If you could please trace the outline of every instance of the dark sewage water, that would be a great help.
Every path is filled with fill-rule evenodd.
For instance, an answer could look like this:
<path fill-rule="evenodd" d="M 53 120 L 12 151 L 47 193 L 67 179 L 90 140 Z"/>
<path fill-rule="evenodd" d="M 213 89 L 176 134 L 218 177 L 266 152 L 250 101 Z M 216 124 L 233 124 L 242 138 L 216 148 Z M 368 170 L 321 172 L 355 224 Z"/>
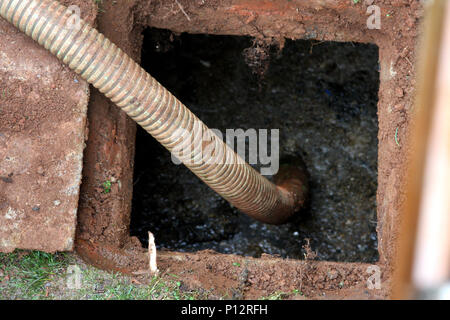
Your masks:
<path fill-rule="evenodd" d="M 148 29 L 145 34 L 142 56 L 142 66 L 174 94 L 211 128 L 216 128 L 225 133 L 225 129 L 279 129 L 280 156 L 301 156 L 306 165 L 310 180 L 310 202 L 307 209 L 290 223 L 279 226 L 266 225 L 255 221 L 235 209 L 203 183 L 183 165 L 173 165 L 169 152 L 139 127 L 137 133 L 131 234 L 137 236 L 146 245 L 148 231 L 154 232 L 158 248 L 180 251 L 214 250 L 218 252 L 257 257 L 264 253 L 302 260 L 305 253 L 303 247 L 308 239 L 319 260 L 358 262 L 373 262 L 378 260 L 376 226 L 376 210 L 378 130 L 377 109 L 379 78 L 378 47 L 371 44 L 287 40 L 282 50 L 271 48 L 267 71 L 262 76 L 249 66 L 248 54 L 253 42 L 251 38 L 241 37 L 181 34 L 177 36 L 166 30 Z"/>

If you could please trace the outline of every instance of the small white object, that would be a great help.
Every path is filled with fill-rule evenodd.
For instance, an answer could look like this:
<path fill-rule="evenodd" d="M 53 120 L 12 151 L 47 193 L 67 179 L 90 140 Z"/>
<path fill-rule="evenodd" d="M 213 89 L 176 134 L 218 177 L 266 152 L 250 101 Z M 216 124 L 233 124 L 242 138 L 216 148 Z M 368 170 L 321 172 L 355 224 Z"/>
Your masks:
<path fill-rule="evenodd" d="M 148 232 L 148 247 L 149 261 L 149 265 L 150 273 L 153 274 L 157 274 L 158 272 L 156 258 L 156 248 L 154 235 L 150 232 Z"/>

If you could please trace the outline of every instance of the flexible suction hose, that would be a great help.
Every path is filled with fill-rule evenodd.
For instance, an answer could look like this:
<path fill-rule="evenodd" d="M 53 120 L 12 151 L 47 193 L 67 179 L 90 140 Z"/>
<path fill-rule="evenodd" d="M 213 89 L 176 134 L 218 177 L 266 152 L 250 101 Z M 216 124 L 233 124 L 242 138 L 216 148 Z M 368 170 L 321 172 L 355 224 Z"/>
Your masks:
<path fill-rule="evenodd" d="M 110 99 L 170 151 L 204 182 L 238 209 L 256 219 L 268 223 L 278 224 L 283 222 L 302 207 L 306 196 L 305 178 L 302 172 L 295 172 L 288 177 L 282 177 L 277 186 L 272 183 L 258 173 L 251 167 L 167 90 L 115 45 L 96 30 L 80 19 L 79 24 L 74 23 L 72 12 L 55 0 L 0 0 L 0 12 L 1 16 L 39 43 Z M 209 151 L 205 158 L 205 146 Z"/>

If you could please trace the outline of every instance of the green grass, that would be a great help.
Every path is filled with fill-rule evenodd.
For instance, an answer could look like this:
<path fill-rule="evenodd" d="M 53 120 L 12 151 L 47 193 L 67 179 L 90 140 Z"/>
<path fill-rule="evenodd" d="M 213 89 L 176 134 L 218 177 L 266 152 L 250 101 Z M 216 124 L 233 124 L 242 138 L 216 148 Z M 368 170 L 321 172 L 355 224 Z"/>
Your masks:
<path fill-rule="evenodd" d="M 0 253 L 0 299 L 54 300 L 185 300 L 222 299 L 231 298 L 231 296 L 221 296 L 210 290 L 201 289 L 193 290 L 183 283 L 183 277 L 170 273 L 163 273 L 157 276 L 141 275 L 132 277 L 117 273 L 107 272 L 86 264 L 77 256 L 71 253 L 60 253 L 52 254 L 35 251 L 18 250 L 9 254 Z M 292 298 L 304 298 L 303 293 L 298 289 L 291 292 L 277 292 L 258 298 L 265 300 L 280 300 Z M 80 285 L 77 289 L 69 285 L 72 274 L 67 271 L 76 267 L 80 273 Z M 235 262 L 229 267 L 238 269 L 241 265 Z"/>
<path fill-rule="evenodd" d="M 45 297 L 48 283 L 58 274 L 65 270 L 66 262 L 64 253 L 54 254 L 50 254 L 37 251 L 29 252 L 21 251 L 17 251 L 11 254 L 6 254 L 0 253 L 0 296 L 4 297 L 7 293 L 13 297 L 22 297 L 26 299 L 37 299 Z M 5 287 L 3 283 L 9 284 Z"/>
<path fill-rule="evenodd" d="M 398 146 L 400 146 L 398 139 L 398 132 L 399 128 L 397 127 L 396 129 L 394 138 L 397 145 Z"/>
<path fill-rule="evenodd" d="M 286 299 L 290 297 L 304 297 L 304 293 L 297 289 L 296 289 L 289 293 L 280 291 L 275 292 L 272 294 L 268 296 L 264 296 L 259 298 L 261 300 L 282 300 Z"/>
<path fill-rule="evenodd" d="M 103 6 L 103 0 L 94 0 L 94 4 L 96 5 L 98 12 L 104 12 L 103 8 L 102 4 Z"/>
<path fill-rule="evenodd" d="M 49 299 L 130 300 L 188 300 L 207 299 L 209 293 L 205 291 L 195 291 L 185 287 L 180 279 L 175 275 L 169 274 L 162 277 L 156 276 L 152 277 L 146 276 L 139 279 L 130 277 L 117 273 L 112 273 L 97 269 L 82 262 L 79 258 L 72 254 L 64 253 L 50 254 L 37 251 L 24 251 L 18 250 L 10 254 L 0 253 L 0 299 Z M 81 272 L 81 286 L 77 288 L 68 287 L 68 279 L 71 275 L 67 273 L 68 266 L 77 266 Z"/>
<path fill-rule="evenodd" d="M 111 191 L 111 187 L 112 185 L 111 181 L 107 180 L 108 181 L 103 182 L 102 186 L 104 191 L 102 191 L 106 194 L 110 192 Z"/>

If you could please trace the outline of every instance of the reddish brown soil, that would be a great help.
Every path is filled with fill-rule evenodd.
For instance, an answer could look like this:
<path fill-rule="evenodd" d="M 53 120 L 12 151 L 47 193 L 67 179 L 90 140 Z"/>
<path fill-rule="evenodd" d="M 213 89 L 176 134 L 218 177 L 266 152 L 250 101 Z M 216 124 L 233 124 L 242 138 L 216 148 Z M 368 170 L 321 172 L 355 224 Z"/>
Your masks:
<path fill-rule="evenodd" d="M 89 137 L 85 153 L 83 172 L 83 181 L 79 206 L 77 237 L 95 242 L 106 243 L 121 248 L 129 242 L 129 230 L 132 190 L 132 180 L 134 157 L 135 123 L 105 97 L 93 87 L 88 110 L 89 130 Z M 131 12 L 133 5 L 133 1 L 125 2 L 103 2 L 97 19 L 98 29 L 128 54 L 138 61 L 140 54 L 140 33 L 134 29 Z M 111 189 L 107 194 L 102 186 L 105 181 L 111 181 Z"/>
<path fill-rule="evenodd" d="M 185 290 L 198 290 L 202 292 L 207 292 L 210 298 L 216 298 L 227 297 L 235 299 L 248 299 L 271 295 L 275 293 L 282 293 L 300 298 L 321 299 L 380 299 L 386 297 L 389 286 L 389 281 L 384 273 L 381 278 L 382 284 L 381 290 L 368 290 L 367 285 L 367 279 L 372 273 L 368 272 L 369 264 L 351 263 L 319 262 L 308 259 L 302 261 L 277 258 L 269 255 L 264 255 L 258 259 L 232 255 L 219 254 L 213 251 L 208 250 L 192 253 L 158 252 L 157 260 L 161 277 L 170 279 L 172 274 L 177 274 Z M 106 244 L 97 244 L 79 239 L 78 246 L 78 253 L 88 262 L 102 269 L 118 271 L 134 275 L 148 277 L 148 261 L 144 250 L 140 250 L 135 246 L 128 246 L 122 249 Z M 295 290 L 302 295 L 292 295 Z"/>
<path fill-rule="evenodd" d="M 158 260 L 160 269 L 166 272 L 178 274 L 180 278 L 188 287 L 207 290 L 211 290 L 219 295 L 225 295 L 237 299 L 267 296 L 277 292 L 292 293 L 295 289 L 302 293 L 304 297 L 316 299 L 352 298 L 369 299 L 377 299 L 386 295 L 386 286 L 381 290 L 367 290 L 368 264 L 348 263 L 318 262 L 308 260 L 302 261 L 276 258 L 265 254 L 260 259 L 246 258 L 239 256 L 218 254 L 212 251 L 202 251 L 194 254 L 161 252 Z"/>
<path fill-rule="evenodd" d="M 396 250 L 400 208 L 404 200 L 404 180 L 406 159 L 409 151 L 408 144 L 415 80 L 415 52 L 418 24 L 423 11 L 418 0 L 395 0 L 361 1 L 357 4 L 346 0 L 305 1 L 299 0 L 254 1 L 232 0 L 223 1 L 179 0 L 182 10 L 175 1 L 130 0 L 113 2 L 105 0 L 98 22 L 99 29 L 134 58 L 139 60 L 141 38 L 140 31 L 146 26 L 169 29 L 176 33 L 183 32 L 240 35 L 249 35 L 264 41 L 277 41 L 282 45 L 284 38 L 368 42 L 376 43 L 380 49 L 381 82 L 379 96 L 378 234 L 380 258 L 379 266 L 383 269 L 383 289 L 379 291 L 366 291 L 367 265 L 285 260 L 274 258 L 253 259 L 202 252 L 194 254 L 160 253 L 159 266 L 162 272 L 168 271 L 182 275 L 185 283 L 192 287 L 212 288 L 222 293 L 231 291 L 234 297 L 252 297 L 278 290 L 287 291 L 300 288 L 307 296 L 337 298 L 353 297 L 376 298 L 387 296 Z M 94 90 L 89 108 L 90 131 L 84 164 L 84 178 L 78 223 L 78 252 L 91 263 L 106 268 L 130 272 L 146 268 L 145 252 L 128 235 L 130 217 L 135 126 L 124 114 Z M 15 118 L 12 112 L 3 123 L 14 130 L 22 130 L 25 136 L 36 134 L 36 123 L 48 115 L 49 123 L 63 120 L 61 114 L 51 112 L 55 97 L 49 96 L 48 104 L 42 99 L 41 106 L 30 111 L 30 119 Z M 382 24 L 380 30 L 368 30 L 366 26 L 366 9 L 369 2 L 381 7 Z M 40 93 L 46 87 L 36 84 L 22 90 L 16 99 L 20 99 L 35 92 Z M 102 183 L 108 180 L 112 182 L 111 192 L 105 194 Z M 57 89 L 66 77 L 61 66 L 61 79 L 53 82 Z M 70 100 L 72 86 L 65 84 L 66 96 Z M 41 166 L 44 173 L 47 165 L 35 163 L 35 171 Z M 5 186 L 11 177 L 5 177 L 0 183 Z M 49 58 L 42 53 L 42 65 Z M 53 149 L 47 146 L 47 154 L 52 155 Z M 19 102 L 12 102 L 11 111 L 17 106 Z M 239 269 L 232 265 L 236 262 L 240 263 Z M 28 183 L 37 176 L 21 182 Z M 71 105 L 63 100 L 62 105 Z"/>
<path fill-rule="evenodd" d="M 81 177 L 81 160 L 83 151 L 87 101 L 89 96 L 88 85 L 39 45 L 4 20 L 0 19 L 0 190 L 0 251 L 12 251 L 16 247 L 49 251 L 64 250 L 72 250 L 74 239 L 79 188 Z M 93 23 L 96 13 L 93 3 L 79 0 L 62 2 L 80 5 L 85 20 Z"/>

